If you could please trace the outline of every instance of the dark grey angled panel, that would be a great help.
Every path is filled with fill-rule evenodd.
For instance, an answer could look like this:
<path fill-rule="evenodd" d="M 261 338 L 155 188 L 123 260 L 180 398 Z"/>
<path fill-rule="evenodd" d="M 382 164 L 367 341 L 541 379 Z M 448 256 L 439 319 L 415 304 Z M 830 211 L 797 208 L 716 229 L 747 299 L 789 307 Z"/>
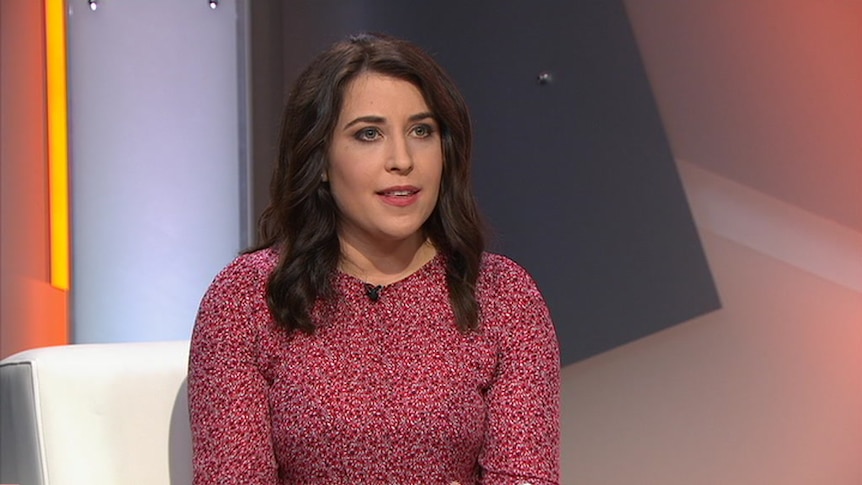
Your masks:
<path fill-rule="evenodd" d="M 285 15 L 285 66 L 288 79 L 317 51 L 334 40 L 357 30 L 379 30 L 414 40 L 433 53 L 458 81 L 473 111 L 476 130 L 475 181 L 481 204 L 496 234 L 494 248 L 516 259 L 534 275 L 549 302 L 558 329 L 564 362 L 569 364 L 721 307 L 687 204 L 622 4 L 618 1 L 538 2 L 516 1 L 480 2 L 439 1 L 431 3 L 367 1 L 346 3 L 307 0 L 295 2 Z M 535 81 L 540 72 L 551 72 L 552 82 L 543 86 Z"/>

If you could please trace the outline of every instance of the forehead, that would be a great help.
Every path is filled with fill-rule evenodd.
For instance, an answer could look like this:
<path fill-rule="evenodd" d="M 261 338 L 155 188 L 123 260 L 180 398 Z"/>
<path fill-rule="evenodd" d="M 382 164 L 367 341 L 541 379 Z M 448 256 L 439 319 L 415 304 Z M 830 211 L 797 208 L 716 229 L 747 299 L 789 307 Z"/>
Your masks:
<path fill-rule="evenodd" d="M 391 76 L 375 72 L 363 72 L 350 81 L 345 88 L 341 112 L 341 117 L 353 114 L 361 115 L 363 111 L 387 110 L 394 111 L 406 111 L 412 114 L 429 110 L 422 91 L 411 82 Z"/>

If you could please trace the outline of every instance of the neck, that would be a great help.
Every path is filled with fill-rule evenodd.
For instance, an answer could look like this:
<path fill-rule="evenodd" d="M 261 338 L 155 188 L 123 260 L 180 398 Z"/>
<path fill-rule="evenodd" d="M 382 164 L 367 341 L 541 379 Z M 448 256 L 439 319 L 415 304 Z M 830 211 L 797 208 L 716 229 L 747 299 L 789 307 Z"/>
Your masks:
<path fill-rule="evenodd" d="M 340 239 L 342 256 L 340 266 L 340 270 L 372 285 L 388 285 L 404 278 L 415 272 L 433 258 L 436 254 L 436 250 L 430 242 L 422 236 L 395 243 L 386 247 L 374 246 L 365 246 L 354 241 L 350 241 L 343 238 Z"/>

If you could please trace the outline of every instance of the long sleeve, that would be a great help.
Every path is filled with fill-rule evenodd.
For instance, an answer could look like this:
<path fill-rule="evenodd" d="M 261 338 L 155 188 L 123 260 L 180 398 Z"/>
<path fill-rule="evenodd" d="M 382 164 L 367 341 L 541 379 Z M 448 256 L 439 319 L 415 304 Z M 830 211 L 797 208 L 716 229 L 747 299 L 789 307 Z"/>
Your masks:
<path fill-rule="evenodd" d="M 560 367 L 558 343 L 548 309 L 534 282 L 523 270 L 510 261 L 506 261 L 508 268 L 497 270 L 497 274 L 507 275 L 499 278 L 493 291 L 497 304 L 488 308 L 499 319 L 498 362 L 494 379 L 486 395 L 488 415 L 487 431 L 484 449 L 480 457 L 484 485 L 554 485 L 559 483 L 559 401 Z"/>
<path fill-rule="evenodd" d="M 188 383 L 193 445 L 194 485 L 222 484 L 273 485 L 277 483 L 277 468 L 273 450 L 269 410 L 266 391 L 267 383 L 259 368 L 258 344 L 260 319 L 265 318 L 265 303 L 263 292 L 265 276 L 251 267 L 247 257 L 241 257 L 218 275 L 202 300 L 191 342 Z"/>

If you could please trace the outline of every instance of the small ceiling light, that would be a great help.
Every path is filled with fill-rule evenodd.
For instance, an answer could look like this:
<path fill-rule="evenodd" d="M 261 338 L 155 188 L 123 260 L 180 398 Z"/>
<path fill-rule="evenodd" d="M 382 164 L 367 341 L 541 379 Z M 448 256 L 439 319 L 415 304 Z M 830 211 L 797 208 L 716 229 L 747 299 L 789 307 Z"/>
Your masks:
<path fill-rule="evenodd" d="M 209 4 L 210 8 L 214 10 L 215 9 L 218 7 L 218 0 L 209 0 Z"/>
<path fill-rule="evenodd" d="M 88 0 L 88 5 L 91 11 L 96 11 L 98 7 L 98 5 L 97 0 Z"/>

